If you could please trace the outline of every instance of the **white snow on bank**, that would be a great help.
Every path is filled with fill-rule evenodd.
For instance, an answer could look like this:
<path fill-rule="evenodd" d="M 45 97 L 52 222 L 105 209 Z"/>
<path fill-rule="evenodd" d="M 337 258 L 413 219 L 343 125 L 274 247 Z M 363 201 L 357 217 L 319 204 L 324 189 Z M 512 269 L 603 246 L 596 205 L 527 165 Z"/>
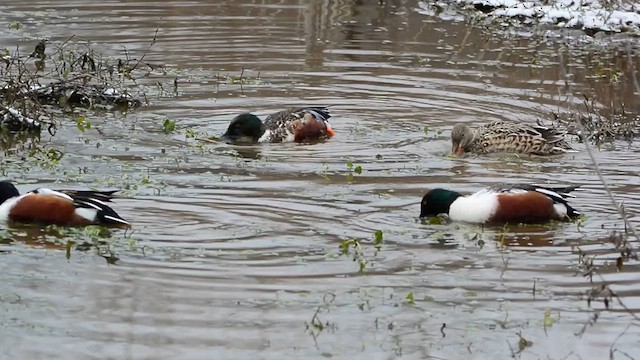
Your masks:
<path fill-rule="evenodd" d="M 548 1 L 532 0 L 527 1 L 519 0 L 436 0 L 432 2 L 420 1 L 418 12 L 428 15 L 433 15 L 433 5 L 439 6 L 453 3 L 462 7 L 484 7 L 489 9 L 488 16 L 525 18 L 542 24 L 556 24 L 562 27 L 585 30 L 597 30 L 613 32 L 631 31 L 636 33 L 640 33 L 640 3 L 626 2 L 606 7 L 602 4 L 603 0 L 555 0 L 550 5 Z"/>

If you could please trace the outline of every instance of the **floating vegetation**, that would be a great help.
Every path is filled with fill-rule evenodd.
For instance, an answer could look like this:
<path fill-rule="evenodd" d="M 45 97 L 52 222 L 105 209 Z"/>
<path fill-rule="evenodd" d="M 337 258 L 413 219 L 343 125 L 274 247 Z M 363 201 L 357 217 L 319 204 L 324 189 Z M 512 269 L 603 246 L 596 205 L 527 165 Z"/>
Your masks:
<path fill-rule="evenodd" d="M 96 108 L 124 110 L 141 106 L 143 102 L 131 94 L 129 90 L 137 86 L 135 76 L 142 77 L 157 69 L 162 69 L 162 66 L 149 64 L 143 61 L 144 55 L 139 59 L 130 58 L 125 52 L 125 58 L 113 59 L 103 57 L 95 52 L 89 45 L 71 43 L 72 37 L 61 44 L 52 44 L 46 40 L 41 40 L 28 55 L 23 54 L 20 47 L 11 53 L 8 49 L 0 49 L 0 61 L 4 63 L 0 70 L 0 128 L 6 133 L 25 132 L 38 135 L 44 127 L 53 135 L 57 125 L 54 120 L 77 107 L 89 109 Z M 150 46 L 156 42 L 154 37 Z"/>
<path fill-rule="evenodd" d="M 358 263 L 359 269 L 359 273 L 364 273 L 368 262 L 364 255 L 363 249 L 359 240 L 353 239 L 349 239 L 341 242 L 339 246 L 340 254 L 345 256 L 349 256 L 351 252 L 350 248 L 353 248 L 353 253 L 352 257 L 353 261 Z"/>
<path fill-rule="evenodd" d="M 324 310 L 326 312 L 330 311 L 331 306 L 335 299 L 336 295 L 332 293 L 327 293 L 323 298 L 323 304 L 319 305 L 313 315 L 310 321 L 305 323 L 306 327 L 306 331 L 313 337 L 314 341 L 317 341 L 318 336 L 326 329 L 332 329 L 334 332 L 336 328 L 336 324 L 328 321 L 322 321 L 320 317 L 320 313 Z"/>
<path fill-rule="evenodd" d="M 173 120 L 166 118 L 168 119 L 164 119 L 162 125 L 162 129 L 163 133 L 168 134 L 169 134 L 173 133 L 176 129 L 176 122 Z"/>
<path fill-rule="evenodd" d="M 625 111 L 624 106 L 619 110 L 612 110 L 613 112 L 607 116 L 604 114 L 604 110 L 597 106 L 596 100 L 585 97 L 583 103 L 585 108 L 584 112 L 577 110 L 572 112 L 560 113 L 553 113 L 556 123 L 566 128 L 568 133 L 576 136 L 583 137 L 598 146 L 606 142 L 622 139 L 625 140 L 633 140 L 639 132 L 640 126 L 640 116 L 631 114 Z"/>
<path fill-rule="evenodd" d="M 242 68 L 239 76 L 235 76 L 227 74 L 221 75 L 219 72 L 216 77 L 217 84 L 234 85 L 254 85 L 252 86 L 264 85 L 265 83 L 260 77 L 260 72 L 258 72 L 256 76 L 253 77 L 249 76 L 245 76 L 245 70 L 246 69 Z"/>
<path fill-rule="evenodd" d="M 408 304 L 415 304 L 414 295 L 413 291 L 411 292 L 409 292 L 405 298 L 406 299 Z"/>
<path fill-rule="evenodd" d="M 359 175 L 362 174 L 363 169 L 361 165 L 356 166 L 355 167 L 352 161 L 348 161 L 346 165 L 347 167 L 347 173 L 346 178 L 349 183 L 353 182 L 354 174 L 354 173 Z"/>
<path fill-rule="evenodd" d="M 68 227 L 52 225 L 43 228 L 25 224 L 14 224 L 3 237 L 12 242 L 17 242 L 22 243 L 28 246 L 41 247 L 65 251 L 65 258 L 71 259 L 74 251 L 83 252 L 93 251 L 97 255 L 103 257 L 109 264 L 113 264 L 119 259 L 115 254 L 120 251 L 134 251 L 138 250 L 137 242 L 129 231 L 113 233 L 109 228 L 101 226 L 73 227 Z"/>
<path fill-rule="evenodd" d="M 340 255 L 347 256 L 352 256 L 352 260 L 358 263 L 359 269 L 359 273 L 364 273 L 368 265 L 371 261 L 366 258 L 365 249 L 362 244 L 362 241 L 355 239 L 349 239 L 341 242 L 339 246 Z M 380 230 L 375 230 L 372 244 L 374 248 L 373 256 L 376 256 L 380 252 L 384 240 L 383 237 L 383 232 Z"/>

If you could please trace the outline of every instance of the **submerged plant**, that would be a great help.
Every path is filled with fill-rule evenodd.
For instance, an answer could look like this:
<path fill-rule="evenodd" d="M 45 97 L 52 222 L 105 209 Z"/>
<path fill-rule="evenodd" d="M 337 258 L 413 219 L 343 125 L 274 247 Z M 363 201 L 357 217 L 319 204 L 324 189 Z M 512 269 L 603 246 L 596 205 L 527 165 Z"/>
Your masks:
<path fill-rule="evenodd" d="M 349 183 L 353 182 L 354 174 L 353 176 L 354 173 L 359 175 L 362 174 L 363 169 L 361 165 L 356 166 L 355 167 L 352 161 L 348 161 L 346 165 L 347 167 L 347 173 L 346 178 Z"/>
<path fill-rule="evenodd" d="M 342 241 L 339 246 L 340 254 L 342 256 L 347 256 L 352 255 L 352 260 L 358 263 L 359 273 L 364 273 L 370 261 L 365 254 L 366 250 L 361 241 L 356 239 L 348 239 Z M 373 252 L 373 256 L 377 256 L 381 249 L 383 242 L 383 234 L 381 230 L 376 230 L 373 236 L 373 240 L 371 244 L 374 248 Z"/>
<path fill-rule="evenodd" d="M 173 133 L 176 129 L 176 122 L 170 119 L 166 118 L 165 120 L 164 118 L 162 125 L 162 129 L 163 133 L 168 134 L 169 134 Z"/>
<path fill-rule="evenodd" d="M 349 239 L 341 242 L 339 246 L 340 251 L 341 255 L 347 256 L 350 255 L 350 248 L 353 247 L 353 255 L 352 259 L 358 263 L 359 267 L 359 273 L 364 273 L 365 269 L 366 269 L 367 261 L 364 256 L 362 247 L 360 241 L 353 239 Z"/>

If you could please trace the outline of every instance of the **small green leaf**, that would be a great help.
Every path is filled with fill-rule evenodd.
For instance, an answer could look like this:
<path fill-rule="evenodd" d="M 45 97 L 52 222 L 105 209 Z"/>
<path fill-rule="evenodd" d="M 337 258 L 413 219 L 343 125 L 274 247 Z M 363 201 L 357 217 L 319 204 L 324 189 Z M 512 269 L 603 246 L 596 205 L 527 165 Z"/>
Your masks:
<path fill-rule="evenodd" d="M 357 241 L 353 239 L 347 239 L 349 240 L 345 240 L 340 243 L 339 247 L 341 255 L 348 255 L 349 253 L 349 249 L 350 245 L 355 243 Z"/>
<path fill-rule="evenodd" d="M 429 134 L 429 128 L 428 126 L 424 126 L 423 130 L 426 136 L 427 135 Z"/>
<path fill-rule="evenodd" d="M 176 127 L 176 122 L 168 118 L 163 121 L 162 129 L 165 134 L 169 134 L 175 131 Z"/>
<path fill-rule="evenodd" d="M 13 23 L 9 23 L 8 26 L 9 29 L 18 30 L 23 26 L 20 23 L 16 22 Z"/>
<path fill-rule="evenodd" d="M 83 116 L 81 116 L 76 119 L 76 125 L 79 131 L 82 132 L 83 132 L 91 126 L 87 127 L 87 122 L 85 117 Z"/>
<path fill-rule="evenodd" d="M 346 165 L 349 170 L 353 168 L 353 164 L 352 161 L 348 161 L 346 164 Z"/>
<path fill-rule="evenodd" d="M 374 245 L 378 245 L 382 243 L 383 241 L 383 232 L 380 230 L 376 230 L 374 234 Z"/>
<path fill-rule="evenodd" d="M 72 245 L 73 243 L 71 241 L 67 241 L 66 246 L 66 258 L 68 261 L 71 257 L 71 251 Z"/>
<path fill-rule="evenodd" d="M 519 352 L 521 352 L 525 350 L 527 348 L 533 345 L 533 342 L 529 340 L 524 338 L 521 334 L 522 333 L 517 333 L 518 337 L 519 335 L 518 348 Z"/>
<path fill-rule="evenodd" d="M 414 300 L 414 296 L 413 292 L 409 292 L 406 297 L 407 300 L 409 304 L 413 304 L 415 303 Z"/>
<path fill-rule="evenodd" d="M 376 154 L 375 158 L 378 160 L 381 160 L 383 158 L 381 154 Z"/>
<path fill-rule="evenodd" d="M 362 172 L 362 168 L 361 166 L 357 166 L 354 168 L 354 172 L 358 174 L 361 174 Z"/>

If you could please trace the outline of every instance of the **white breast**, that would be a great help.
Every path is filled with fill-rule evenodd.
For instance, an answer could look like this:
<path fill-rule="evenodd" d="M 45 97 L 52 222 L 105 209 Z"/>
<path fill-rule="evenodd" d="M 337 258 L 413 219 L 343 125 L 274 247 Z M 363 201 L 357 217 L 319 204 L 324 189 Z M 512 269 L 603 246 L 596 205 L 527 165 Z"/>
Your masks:
<path fill-rule="evenodd" d="M 22 194 L 24 195 L 14 197 L 6 200 L 6 201 L 1 204 L 0 205 L 0 222 L 6 222 L 10 219 L 9 218 L 10 211 L 17 202 L 25 196 L 27 196 L 30 194 Z"/>
<path fill-rule="evenodd" d="M 483 190 L 466 197 L 458 197 L 451 205 L 449 211 L 449 216 L 452 221 L 460 221 L 474 223 L 486 223 L 495 213 L 498 206 L 498 199 L 495 192 Z"/>

